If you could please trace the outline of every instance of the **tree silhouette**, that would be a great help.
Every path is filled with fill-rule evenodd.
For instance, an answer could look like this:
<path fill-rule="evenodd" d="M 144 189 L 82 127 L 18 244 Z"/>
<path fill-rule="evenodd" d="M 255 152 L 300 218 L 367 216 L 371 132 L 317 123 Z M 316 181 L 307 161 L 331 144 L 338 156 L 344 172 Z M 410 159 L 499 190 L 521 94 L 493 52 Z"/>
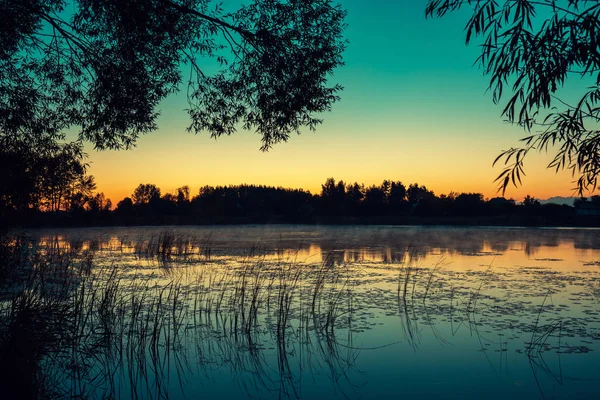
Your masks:
<path fill-rule="evenodd" d="M 406 201 L 406 196 L 407 192 L 406 188 L 402 182 L 391 182 L 390 188 L 388 196 L 388 201 L 391 207 L 396 211 L 400 211 L 403 207 Z"/>
<path fill-rule="evenodd" d="M 503 161 L 505 168 L 498 177 L 499 189 L 504 192 L 510 183 L 518 185 L 524 172 L 524 160 L 531 151 L 546 152 L 553 149 L 554 157 L 547 167 L 556 170 L 569 169 L 577 178 L 577 187 L 580 194 L 587 189 L 595 190 L 600 169 L 600 132 L 597 127 L 600 117 L 600 49 L 598 45 L 598 33 L 600 29 L 600 1 L 581 0 L 429 0 L 425 15 L 441 17 L 464 7 L 471 8 L 472 14 L 466 25 L 466 43 L 479 39 L 482 51 L 476 62 L 490 78 L 489 88 L 496 103 L 508 96 L 502 113 L 509 121 L 520 124 L 527 132 L 522 146 L 503 151 L 493 164 Z M 557 94 L 570 77 L 577 77 L 587 83 L 587 88 L 582 90 L 576 98 L 568 99 Z"/>
<path fill-rule="evenodd" d="M 47 207 L 9 213 L 0 202 L 0 223 L 5 221 L 34 226 L 55 225 L 148 225 L 277 223 L 392 224 L 452 224 L 590 226 L 597 225 L 599 221 L 588 214 L 582 217 L 577 216 L 575 208 L 567 205 L 544 204 L 528 195 L 521 205 L 511 199 L 497 198 L 486 200 L 481 193 L 452 193 L 438 196 L 424 186 L 414 183 L 406 188 L 400 181 L 384 180 L 380 185 L 348 184 L 329 177 L 322 186 L 322 191 L 319 196 L 300 189 L 251 185 L 209 186 L 202 187 L 196 196 L 188 200 L 185 193 L 190 190 L 184 186 L 161 196 L 160 188 L 152 184 L 141 184 L 134 190 L 133 199 L 128 197 L 117 202 L 116 208 L 112 211 L 112 202 L 101 193 L 94 194 L 79 192 L 70 201 L 70 206 L 63 202 L 60 214 Z M 589 200 L 582 198 L 576 202 L 576 207 L 593 208 L 600 205 L 600 196 L 594 196 Z"/>
<path fill-rule="evenodd" d="M 359 185 L 356 181 L 352 184 L 348 184 L 346 188 L 346 196 L 348 207 L 348 212 L 352 215 L 357 215 L 362 202 L 364 198 L 365 189 L 363 184 Z"/>
<path fill-rule="evenodd" d="M 379 214 L 386 209 L 387 204 L 386 193 L 385 191 L 386 187 L 385 183 L 380 186 L 373 185 L 365 189 L 364 206 L 368 215 L 375 215 Z"/>
<path fill-rule="evenodd" d="M 85 156 L 81 143 L 58 144 L 54 143 L 43 148 L 34 149 L 21 146 L 13 146 L 5 140 L 0 140 L 0 200 L 3 206 L 9 209 L 20 211 L 30 208 L 52 211 L 67 211 L 73 207 L 82 207 L 95 188 L 94 177 L 86 175 L 87 166 L 83 161 Z"/>
<path fill-rule="evenodd" d="M 434 193 L 426 188 L 426 186 L 421 186 L 416 183 L 412 183 L 414 184 L 410 184 L 406 192 L 407 199 L 409 204 L 413 205 L 417 205 L 422 201 L 431 199 L 434 197 Z"/>
<path fill-rule="evenodd" d="M 133 146 L 139 136 L 155 129 L 159 102 L 172 93 L 186 90 L 191 120 L 189 130 L 197 133 L 206 129 L 213 137 L 234 133 L 237 128 L 253 129 L 261 135 L 264 151 L 303 127 L 313 129 L 321 121 L 315 116 L 328 110 L 338 98 L 339 86 L 328 84 L 327 79 L 334 69 L 342 64 L 344 18 L 346 12 L 328 0 L 254 0 L 241 5 L 235 10 L 227 10 L 208 0 L 10 0 L 0 2 L 0 21 L 2 25 L 0 39 L 0 136 L 38 148 L 65 139 L 65 130 L 70 127 L 79 128 L 79 139 L 92 142 L 97 149 L 125 149 Z"/>
<path fill-rule="evenodd" d="M 176 190 L 177 191 L 176 200 L 178 205 L 182 205 L 190 202 L 190 189 L 188 185 L 184 185 Z"/>
<path fill-rule="evenodd" d="M 541 207 L 541 204 L 539 200 L 529 195 L 528 195 L 524 198 L 523 202 L 523 206 L 527 208 L 537 208 Z"/>
<path fill-rule="evenodd" d="M 453 207 L 454 205 L 454 213 L 457 215 L 466 216 L 479 215 L 484 213 L 485 209 L 485 202 L 482 194 L 478 193 L 462 193 L 455 197 Z"/>
<path fill-rule="evenodd" d="M 133 206 L 133 202 L 131 198 L 127 197 L 117 203 L 117 206 L 115 211 L 120 214 L 126 215 L 130 215 L 132 214 Z"/>
<path fill-rule="evenodd" d="M 106 198 L 102 192 L 90 197 L 88 201 L 88 210 L 94 213 L 103 212 L 109 211 L 112 207 L 112 201 Z"/>
<path fill-rule="evenodd" d="M 327 179 L 325 183 L 321 185 L 321 198 L 324 210 L 330 215 L 342 215 L 345 211 L 346 185 L 341 179 L 337 184 L 333 177 Z"/>
<path fill-rule="evenodd" d="M 138 205 L 143 204 L 149 204 L 156 201 L 160 199 L 161 195 L 161 191 L 156 185 L 152 184 L 140 184 L 134 191 L 131 198 L 134 204 Z"/>

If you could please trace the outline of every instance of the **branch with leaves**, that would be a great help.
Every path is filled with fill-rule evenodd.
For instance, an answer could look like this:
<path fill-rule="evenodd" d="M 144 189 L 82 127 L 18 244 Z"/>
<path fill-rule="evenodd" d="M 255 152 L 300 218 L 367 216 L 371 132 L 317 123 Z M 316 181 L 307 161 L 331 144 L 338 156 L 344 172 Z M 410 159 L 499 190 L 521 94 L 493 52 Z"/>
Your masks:
<path fill-rule="evenodd" d="M 341 65 L 345 42 L 343 38 L 345 11 L 330 0 L 255 0 L 228 11 L 208 0 L 9 0 L 0 3 L 3 26 L 0 51 L 0 135 L 24 139 L 23 134 L 60 141 L 65 138 L 64 132 L 71 127 L 79 130 L 79 140 L 92 142 L 97 149 L 126 149 L 134 146 L 139 136 L 155 130 L 160 102 L 183 87 L 182 72 L 189 63 L 192 73 L 187 82 L 190 122 L 189 130 L 195 133 L 206 131 L 215 138 L 242 128 L 255 131 L 261 135 L 263 151 L 305 127 L 312 129 L 321 121 L 315 116 L 329 109 L 338 99 L 339 85 L 328 83 L 334 70 Z"/>
<path fill-rule="evenodd" d="M 510 183 L 518 186 L 524 173 L 523 161 L 530 152 L 554 152 L 554 157 L 547 167 L 559 171 L 568 168 L 576 179 L 576 188 L 581 195 L 586 190 L 595 190 L 600 170 L 600 74 L 600 51 L 597 44 L 600 39 L 600 2 L 587 0 L 430 0 L 426 9 L 427 17 L 442 17 L 467 6 L 473 12 L 465 27 L 467 44 L 478 41 L 482 51 L 476 62 L 490 78 L 489 89 L 495 103 L 500 103 L 508 95 L 502 114 L 509 122 L 519 124 L 528 132 L 522 140 L 523 146 L 503 151 L 493 164 L 503 163 L 505 168 L 498 177 L 499 189 L 504 193 Z M 558 94 L 567 84 L 570 77 L 588 82 L 588 86 L 573 103 L 563 100 Z"/>

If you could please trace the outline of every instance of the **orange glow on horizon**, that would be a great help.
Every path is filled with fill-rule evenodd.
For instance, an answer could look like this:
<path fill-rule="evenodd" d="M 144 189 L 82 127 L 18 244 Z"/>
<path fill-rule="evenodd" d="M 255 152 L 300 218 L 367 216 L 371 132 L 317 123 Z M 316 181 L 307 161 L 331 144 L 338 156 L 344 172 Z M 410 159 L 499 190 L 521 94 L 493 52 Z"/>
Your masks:
<path fill-rule="evenodd" d="M 504 196 L 497 189 L 497 185 L 490 180 L 485 186 L 474 182 L 458 185 L 454 182 L 446 182 L 410 181 L 389 176 L 378 179 L 369 179 L 362 181 L 354 179 L 347 179 L 343 176 L 325 175 L 320 179 L 304 184 L 288 184 L 276 181 L 260 182 L 210 181 L 199 183 L 195 182 L 189 183 L 178 179 L 178 183 L 155 180 L 140 181 L 138 184 L 118 186 L 105 185 L 99 184 L 97 191 L 104 192 L 106 196 L 112 200 L 114 206 L 125 197 L 131 197 L 134 190 L 140 183 L 154 183 L 160 188 L 163 195 L 167 193 L 175 194 L 177 188 L 186 185 L 190 186 L 190 197 L 197 196 L 200 188 L 206 186 L 234 186 L 243 184 L 282 187 L 288 189 L 301 189 L 314 194 L 321 194 L 321 185 L 328 178 L 332 176 L 336 181 L 343 180 L 347 185 L 357 182 L 368 187 L 374 185 L 380 185 L 384 179 L 400 181 L 407 187 L 414 182 L 425 186 L 438 196 L 453 193 L 482 193 L 485 199 L 500 197 L 512 198 L 517 201 L 522 201 L 525 196 L 529 195 L 539 199 L 545 199 L 556 196 L 569 197 L 577 195 L 572 188 L 575 185 L 560 175 L 556 177 L 551 171 L 541 171 L 547 173 L 546 180 L 529 182 L 525 180 L 524 185 L 516 188 L 512 185 L 508 187 Z"/>
<path fill-rule="evenodd" d="M 358 182 L 366 186 L 379 185 L 385 179 L 403 182 L 407 186 L 413 183 L 424 185 L 437 195 L 466 192 L 482 193 L 486 199 L 500 196 L 494 180 L 502 170 L 502 165 L 492 168 L 492 162 L 502 150 L 519 145 L 523 132 L 520 128 L 501 121 L 493 104 L 487 113 L 468 116 L 444 109 L 407 115 L 397 112 L 404 105 L 391 102 L 376 112 L 366 108 L 361 112 L 355 111 L 356 103 L 348 93 L 348 100 L 323 117 L 325 122 L 315 131 L 291 136 L 288 142 L 277 144 L 267 152 L 260 152 L 260 136 L 244 130 L 215 140 L 207 134 L 193 135 L 184 130 L 189 122 L 186 114 L 172 110 L 161 117 L 158 130 L 140 138 L 135 149 L 120 152 L 87 150 L 90 155 L 90 173 L 96 177 L 98 191 L 103 193 L 115 203 L 130 195 L 140 183 L 156 184 L 163 193 L 173 193 L 178 186 L 189 185 L 192 196 L 197 196 L 199 187 L 247 184 L 272 186 L 307 190 L 314 194 L 321 193 L 321 185 L 329 177 L 349 183 Z M 574 178 L 566 171 L 557 174 L 546 168 L 552 155 L 531 153 L 525 162 L 526 175 L 520 188 L 509 187 L 504 197 L 520 201 L 527 195 L 542 199 L 557 196 L 569 197 L 574 195 Z"/>

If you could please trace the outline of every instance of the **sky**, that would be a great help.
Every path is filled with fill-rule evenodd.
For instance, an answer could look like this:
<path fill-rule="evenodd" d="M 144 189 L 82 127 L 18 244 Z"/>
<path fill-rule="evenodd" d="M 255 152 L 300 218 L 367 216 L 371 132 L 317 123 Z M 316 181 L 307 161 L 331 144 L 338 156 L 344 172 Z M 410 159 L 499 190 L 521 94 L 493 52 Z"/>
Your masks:
<path fill-rule="evenodd" d="M 495 105 L 487 90 L 488 80 L 474 63 L 479 51 L 475 45 L 465 46 L 463 29 L 468 15 L 464 13 L 451 14 L 441 19 L 425 19 L 426 0 L 341 0 L 348 13 L 346 37 L 349 42 L 344 57 L 346 65 L 336 70 L 331 80 L 344 86 L 340 101 L 334 105 L 332 111 L 323 115 L 324 121 L 314 133 L 307 129 L 266 152 L 260 152 L 261 138 L 254 132 L 240 131 L 231 136 L 212 140 L 207 132 L 197 135 L 185 131 L 189 123 L 185 91 L 163 101 L 157 130 L 140 138 L 135 149 L 124 151 L 96 151 L 88 147 L 90 174 L 95 176 L 98 189 L 115 203 L 131 193 L 141 183 L 154 183 L 166 193 L 188 184 L 194 196 L 203 185 L 256 184 L 300 188 L 318 193 L 329 176 L 349 183 L 380 184 L 384 179 L 424 185 L 438 195 L 452 192 L 478 192 L 489 198 L 499 196 L 494 180 L 503 168 L 491 166 L 500 151 L 519 145 L 518 139 L 525 135 L 522 129 L 503 121 L 500 105 Z M 525 164 L 526 176 L 520 188 L 509 187 L 505 196 L 520 200 L 527 194 L 540 198 L 574 195 L 574 179 L 569 172 L 556 173 L 545 168 L 552 157 L 544 154 L 530 154 Z"/>

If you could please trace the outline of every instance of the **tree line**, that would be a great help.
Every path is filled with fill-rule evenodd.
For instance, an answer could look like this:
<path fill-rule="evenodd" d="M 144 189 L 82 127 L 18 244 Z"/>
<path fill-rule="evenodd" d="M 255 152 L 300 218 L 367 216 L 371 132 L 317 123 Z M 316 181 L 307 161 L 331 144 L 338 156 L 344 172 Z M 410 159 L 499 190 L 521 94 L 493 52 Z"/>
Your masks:
<path fill-rule="evenodd" d="M 400 181 L 384 180 L 378 185 L 367 186 L 356 182 L 350 183 L 330 178 L 323 183 L 319 195 L 304 190 L 255 185 L 203 186 L 195 196 L 191 194 L 189 186 L 183 186 L 170 193 L 165 193 L 155 184 L 140 184 L 133 193 L 115 204 L 102 193 L 94 193 L 93 177 L 86 175 L 84 166 L 79 166 L 77 179 L 73 179 L 67 174 L 60 185 L 54 185 L 49 177 L 49 182 L 39 186 L 39 191 L 30 195 L 28 206 L 4 203 L 2 216 L 15 224 L 124 225 L 153 224 L 274 223 L 409 223 L 490 224 L 521 225 L 583 225 L 598 224 L 594 218 L 578 216 L 575 207 L 553 204 L 544 204 L 528 195 L 522 203 L 501 197 L 487 199 L 480 193 L 454 193 L 437 195 L 426 187 L 417 183 L 406 185 Z M 590 200 L 578 199 L 576 206 L 586 203 L 600 206 L 600 196 L 593 196 Z"/>

